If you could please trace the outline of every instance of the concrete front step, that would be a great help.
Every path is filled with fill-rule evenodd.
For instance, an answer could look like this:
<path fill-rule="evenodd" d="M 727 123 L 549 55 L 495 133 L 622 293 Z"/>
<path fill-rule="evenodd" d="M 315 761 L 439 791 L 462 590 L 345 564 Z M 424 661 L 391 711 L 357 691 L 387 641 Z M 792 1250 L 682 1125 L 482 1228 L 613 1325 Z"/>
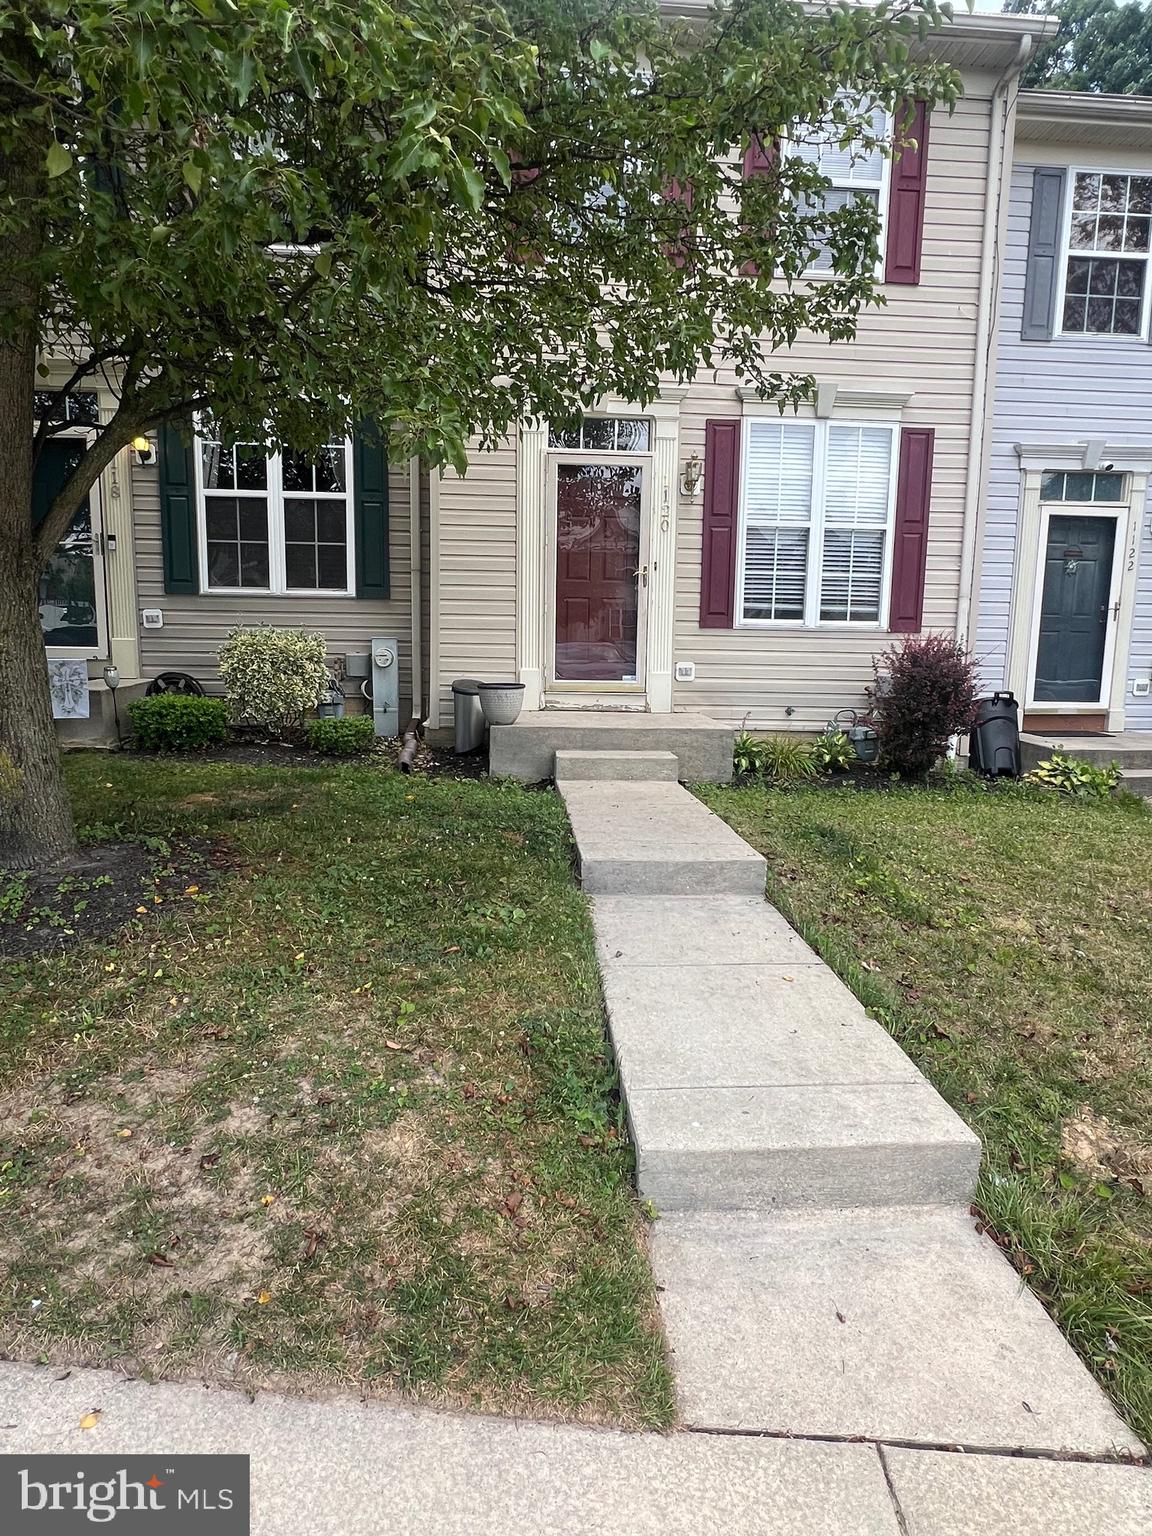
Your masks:
<path fill-rule="evenodd" d="M 555 753 L 554 777 L 557 783 L 600 781 L 631 782 L 678 781 L 679 767 L 675 753 L 668 751 L 630 751 L 562 750 Z"/>
<path fill-rule="evenodd" d="M 492 726 L 489 735 L 489 772 L 534 783 L 552 778 L 556 753 L 562 751 L 601 751 L 605 752 L 668 751 L 677 757 L 680 776 L 687 782 L 729 782 L 732 775 L 733 729 L 701 714 L 549 709 L 523 712 L 512 726 Z"/>
<path fill-rule="evenodd" d="M 812 1206 L 969 1202 L 978 1172 L 981 1144 L 837 977 L 764 900 L 744 897 L 600 896 L 593 907 L 610 1032 L 633 1131 L 639 1191 L 659 1209 L 770 1210 Z"/>
<path fill-rule="evenodd" d="M 1120 789 L 1131 794 L 1147 797 L 1152 797 L 1152 771 L 1143 772 L 1126 769 L 1122 772 L 1119 785 Z"/>
<path fill-rule="evenodd" d="M 930 1445 L 1120 1455 L 1143 1451 L 1040 1305 L 996 1248 L 960 1210 L 894 1208 L 868 1211 L 817 1211 L 770 1217 L 697 1213 L 665 1217 L 654 1228 L 653 1259 L 685 1423 L 693 1428 L 821 1436 L 855 1436 Z"/>
<path fill-rule="evenodd" d="M 1064 736 L 1021 733 L 1021 760 L 1025 772 L 1029 771 L 1056 751 L 1102 765 L 1114 762 L 1123 769 L 1143 769 L 1152 773 L 1152 732 L 1128 731 L 1097 735 L 1070 735 Z"/>
<path fill-rule="evenodd" d="M 578 850 L 581 881 L 588 894 L 680 895 L 685 894 L 763 894 L 766 873 L 766 861 L 723 822 L 677 783 L 571 782 L 560 784 Z"/>

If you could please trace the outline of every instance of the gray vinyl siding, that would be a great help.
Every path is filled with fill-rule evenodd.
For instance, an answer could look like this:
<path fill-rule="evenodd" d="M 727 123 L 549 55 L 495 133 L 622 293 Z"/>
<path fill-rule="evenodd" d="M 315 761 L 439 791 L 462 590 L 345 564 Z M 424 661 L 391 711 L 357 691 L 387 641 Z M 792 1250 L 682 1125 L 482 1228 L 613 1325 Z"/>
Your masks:
<path fill-rule="evenodd" d="M 1029 158 L 1014 165 L 1004 263 L 995 412 L 978 589 L 979 594 L 974 646 L 986 686 L 1003 687 L 1011 617 L 1013 582 L 1022 477 L 1014 444 L 1022 441 L 1064 443 L 1100 438 L 1112 448 L 1128 447 L 1152 458 L 1152 349 L 1145 340 L 1071 337 L 1026 342 L 1021 336 L 1026 258 L 1036 154 L 1035 146 L 1028 145 Z M 1124 701 L 1127 729 L 1152 729 L 1152 699 L 1132 697 L 1132 681 L 1152 675 L 1152 538 L 1143 515 L 1137 597 Z M 1061 146 L 1059 156 L 1044 154 L 1043 163 L 1109 167 L 1108 151 L 1096 148 L 1079 151 Z"/>
<path fill-rule="evenodd" d="M 139 628 L 141 672 L 146 679 L 168 670 L 191 672 L 212 692 L 220 691 L 216 651 L 236 624 L 281 626 L 318 631 L 325 635 L 330 659 L 335 660 L 352 651 L 367 651 L 374 636 L 394 638 L 399 646 L 401 719 L 405 718 L 411 695 L 410 557 L 407 461 L 392 467 L 389 478 L 390 599 L 386 601 L 324 595 L 314 597 L 254 595 L 249 596 L 175 595 L 164 591 L 160 520 L 158 471 L 155 465 L 134 466 L 132 483 L 138 608 L 159 608 L 165 617 L 162 630 Z M 348 682 L 349 712 L 357 709 L 356 682 Z"/>

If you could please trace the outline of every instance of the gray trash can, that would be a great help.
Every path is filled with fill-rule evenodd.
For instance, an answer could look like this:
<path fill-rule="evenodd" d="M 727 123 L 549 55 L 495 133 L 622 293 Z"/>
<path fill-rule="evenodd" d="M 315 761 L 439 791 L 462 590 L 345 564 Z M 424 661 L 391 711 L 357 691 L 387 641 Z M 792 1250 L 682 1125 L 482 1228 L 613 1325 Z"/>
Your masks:
<path fill-rule="evenodd" d="M 482 746 L 484 741 L 485 723 L 480 700 L 480 680 L 463 677 L 452 682 L 455 736 L 453 749 L 457 755 L 473 752 Z"/>

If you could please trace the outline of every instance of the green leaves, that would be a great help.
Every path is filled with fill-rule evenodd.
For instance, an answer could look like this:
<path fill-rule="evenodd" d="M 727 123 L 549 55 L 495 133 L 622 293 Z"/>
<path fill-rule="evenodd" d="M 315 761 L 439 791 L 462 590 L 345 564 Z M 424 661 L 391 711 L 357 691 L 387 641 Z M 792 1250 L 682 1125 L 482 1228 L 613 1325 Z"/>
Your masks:
<path fill-rule="evenodd" d="M 51 140 L 45 159 L 45 168 L 49 179 L 53 180 L 67 173 L 73 163 L 72 153 L 63 145 L 56 140 Z"/>
<path fill-rule="evenodd" d="M 68 144 L 30 140 L 45 159 L 47 245 L 37 258 L 48 332 L 93 335 L 149 381 L 130 402 L 142 419 L 206 397 L 228 432 L 314 447 L 362 415 L 381 421 L 401 454 L 417 447 L 432 460 L 465 469 L 469 442 L 499 442 L 522 416 L 570 417 L 602 394 L 647 402 L 666 378 L 690 378 L 700 366 L 725 369 L 780 401 L 804 397 L 812 383 L 779 356 L 803 331 L 829 340 L 851 338 L 860 312 L 875 302 L 875 213 L 863 202 L 825 214 L 820 171 L 796 157 L 778 158 L 768 175 L 744 183 L 739 162 L 753 133 L 775 135 L 791 121 L 819 116 L 840 87 L 890 101 L 907 94 L 953 99 L 956 80 L 932 57 L 908 58 L 916 16 L 935 21 L 935 2 L 806 11 L 797 0 L 742 0 L 720 21 L 666 19 L 653 0 L 506 0 L 408 0 L 401 12 L 380 0 L 315 0 L 240 7 L 227 0 L 179 0 L 131 8 L 131 25 L 108 26 L 108 0 L 71 0 L 66 27 L 26 36 L 31 82 L 49 120 L 68 123 Z M 11 141 L 32 129 L 0 103 L 0 132 Z M 830 270 L 814 285 L 804 274 L 815 249 L 831 252 Z M 840 109 L 837 129 L 848 138 L 867 129 L 858 111 Z M 88 196 L 80 202 L 67 172 L 83 166 Z M 15 232 L 14 215 L 0 207 L 0 245 Z M 670 184 L 693 189 L 691 202 L 667 196 Z M 15 20 L 3 18 L 0 37 L 10 43 Z"/>

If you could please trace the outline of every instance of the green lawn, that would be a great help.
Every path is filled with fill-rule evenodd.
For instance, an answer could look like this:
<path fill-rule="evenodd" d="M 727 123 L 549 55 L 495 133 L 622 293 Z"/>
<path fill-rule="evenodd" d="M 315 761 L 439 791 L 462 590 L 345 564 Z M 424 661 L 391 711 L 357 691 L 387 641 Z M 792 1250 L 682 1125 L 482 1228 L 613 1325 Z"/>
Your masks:
<path fill-rule="evenodd" d="M 113 1363 L 145 1374 L 304 1390 L 345 1385 L 491 1408 L 648 1426 L 670 1422 L 672 1397 L 613 1070 L 607 1058 L 589 918 L 572 876 L 568 825 L 558 798 L 505 785 L 399 775 L 378 765 L 290 768 L 85 756 L 67 762 L 78 815 L 88 839 L 145 838 L 163 865 L 170 838 L 222 841 L 235 863 L 218 879 L 178 886 L 121 930 L 55 957 L 0 960 L 0 1348 L 11 1357 L 66 1363 Z M 19 908 L 20 890 L 0 879 L 0 914 Z"/>
<path fill-rule="evenodd" d="M 983 1217 L 1139 1433 L 1152 1442 L 1152 818 L 1138 802 L 1071 803 L 1048 792 L 959 788 L 865 792 L 821 789 L 703 788 L 701 797 L 768 857 L 770 897 L 859 995 L 984 1140 L 984 1172 L 978 1199 Z"/>

